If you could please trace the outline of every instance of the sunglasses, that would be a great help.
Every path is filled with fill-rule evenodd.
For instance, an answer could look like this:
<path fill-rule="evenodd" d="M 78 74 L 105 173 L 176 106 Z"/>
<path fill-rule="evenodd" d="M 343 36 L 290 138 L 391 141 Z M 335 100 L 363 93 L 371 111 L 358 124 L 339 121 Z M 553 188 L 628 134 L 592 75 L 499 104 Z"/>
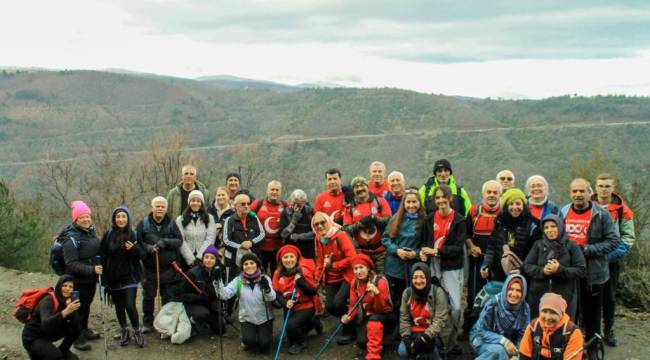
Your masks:
<path fill-rule="evenodd" d="M 251 204 L 248 202 L 241 202 L 236 205 L 246 206 L 248 206 Z"/>
<path fill-rule="evenodd" d="M 500 180 L 503 181 L 511 181 L 514 179 L 511 177 L 500 177 Z"/>
<path fill-rule="evenodd" d="M 324 221 L 315 222 L 314 225 L 315 227 L 319 227 L 320 226 L 325 227 L 327 223 L 327 221 L 323 220 Z"/>

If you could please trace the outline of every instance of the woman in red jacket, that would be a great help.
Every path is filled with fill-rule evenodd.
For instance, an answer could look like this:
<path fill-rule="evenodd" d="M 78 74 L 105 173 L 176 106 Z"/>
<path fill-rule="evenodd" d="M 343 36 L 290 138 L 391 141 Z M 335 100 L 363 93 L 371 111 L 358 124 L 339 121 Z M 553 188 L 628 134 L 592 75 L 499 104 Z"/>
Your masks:
<path fill-rule="evenodd" d="M 322 212 L 317 212 L 312 218 L 311 224 L 315 235 L 317 264 L 316 271 L 318 285 L 325 285 L 326 301 L 325 308 L 327 312 L 338 318 L 347 312 L 347 302 L 349 294 L 349 283 L 355 279 L 350 265 L 351 258 L 357 253 L 346 232 L 341 229 L 328 215 Z M 350 344 L 354 338 L 354 326 L 352 324 L 344 326 L 337 344 Z"/>
<path fill-rule="evenodd" d="M 388 282 L 385 277 L 377 275 L 374 271 L 374 265 L 370 257 L 364 254 L 357 254 L 351 259 L 351 263 L 355 278 L 350 284 L 350 303 L 348 312 L 341 317 L 341 322 L 345 324 L 359 324 L 357 328 L 357 343 L 359 347 L 366 348 L 366 360 L 375 359 L 381 359 L 383 344 L 384 333 L 389 333 L 394 327 L 396 320 L 392 311 L 392 306 Z M 360 306 L 353 307 L 361 296 L 362 298 Z M 361 316 L 360 321 L 353 321 L 356 316 Z"/>
<path fill-rule="evenodd" d="M 283 306 L 285 313 L 290 309 L 292 310 L 286 326 L 286 333 L 290 345 L 288 352 L 293 355 L 301 353 L 305 346 L 304 343 L 307 335 L 315 325 L 314 321 L 316 312 L 315 302 L 319 300 L 317 294 L 317 285 L 314 276 L 314 268 L 310 261 L 303 261 L 299 248 L 293 245 L 285 245 L 278 250 L 276 257 L 278 266 L 273 276 L 272 283 L 273 287 L 276 292 L 277 299 Z M 295 290 L 295 294 L 292 300 L 292 295 Z"/>

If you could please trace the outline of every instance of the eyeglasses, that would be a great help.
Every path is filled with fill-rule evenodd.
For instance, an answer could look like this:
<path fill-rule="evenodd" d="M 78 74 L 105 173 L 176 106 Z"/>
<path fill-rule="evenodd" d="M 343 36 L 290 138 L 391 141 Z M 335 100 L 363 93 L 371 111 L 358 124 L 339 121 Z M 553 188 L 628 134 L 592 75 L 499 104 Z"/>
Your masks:
<path fill-rule="evenodd" d="M 315 222 L 314 225 L 316 227 L 321 227 L 319 226 L 325 227 L 327 223 L 327 221 L 323 220 L 324 221 Z"/>
<path fill-rule="evenodd" d="M 514 179 L 511 177 L 500 177 L 500 180 L 503 181 L 511 181 Z"/>
<path fill-rule="evenodd" d="M 248 206 L 251 204 L 248 202 L 241 202 L 236 205 L 244 206 Z"/>

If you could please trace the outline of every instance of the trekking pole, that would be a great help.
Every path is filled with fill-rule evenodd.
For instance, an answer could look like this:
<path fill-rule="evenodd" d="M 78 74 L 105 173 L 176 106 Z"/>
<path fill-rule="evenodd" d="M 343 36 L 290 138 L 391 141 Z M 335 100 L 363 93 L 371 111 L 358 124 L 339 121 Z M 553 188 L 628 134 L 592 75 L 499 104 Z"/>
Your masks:
<path fill-rule="evenodd" d="M 223 354 L 223 331 L 226 329 L 223 325 L 223 319 L 222 304 L 220 296 L 220 285 L 215 279 L 213 282 L 213 286 L 217 295 L 217 300 L 219 319 L 218 317 L 219 335 L 220 358 L 222 360 L 224 359 Z"/>
<path fill-rule="evenodd" d="M 160 283 L 160 273 L 159 256 L 158 251 L 155 251 L 155 255 L 156 275 L 156 283 L 157 281 L 156 290 L 156 303 L 158 306 L 158 311 L 160 311 L 161 307 Z"/>
<path fill-rule="evenodd" d="M 601 341 L 602 337 L 597 333 L 595 333 L 593 337 L 583 345 L 583 347 L 577 350 L 566 359 L 567 360 L 571 360 L 575 358 L 579 353 L 585 351 L 589 347 L 596 341 Z"/>
<path fill-rule="evenodd" d="M 278 360 L 279 356 L 279 354 L 282 344 L 283 339 L 286 332 L 286 327 L 291 313 L 291 309 L 290 307 L 287 311 L 280 336 L 278 344 L 275 355 L 274 360 Z M 294 285 L 294 288 L 291 294 L 290 301 L 292 301 L 295 299 L 297 286 Z"/>
<path fill-rule="evenodd" d="M 344 324 L 342 323 L 344 322 L 339 322 L 339 323 L 317 355 L 316 355 L 315 359 L 317 360 L 321 358 L 321 357 L 325 352 L 337 334 L 341 329 Z M 359 307 L 361 303 L 365 297 L 367 293 L 366 291 L 356 302 L 353 306 L 351 310 L 346 313 L 348 316 L 355 311 L 357 307 Z"/>
<path fill-rule="evenodd" d="M 102 275 L 99 275 L 98 278 L 99 291 L 100 303 L 100 314 L 102 326 L 102 335 L 104 339 L 104 358 L 108 360 L 108 342 L 106 334 L 106 328 L 104 312 L 104 301 L 105 299 L 104 288 L 102 280 Z M 101 264 L 101 258 L 99 255 L 96 256 L 97 264 Z"/>
<path fill-rule="evenodd" d="M 202 293 L 201 289 L 185 274 L 176 261 L 173 261 L 172 264 L 174 270 L 178 272 L 190 285 L 198 294 Z"/>

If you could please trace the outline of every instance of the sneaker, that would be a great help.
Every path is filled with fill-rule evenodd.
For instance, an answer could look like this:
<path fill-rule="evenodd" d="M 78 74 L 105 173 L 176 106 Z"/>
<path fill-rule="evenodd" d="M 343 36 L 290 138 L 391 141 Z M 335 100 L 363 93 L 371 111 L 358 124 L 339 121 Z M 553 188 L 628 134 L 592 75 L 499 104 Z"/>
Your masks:
<path fill-rule="evenodd" d="M 315 331 L 317 335 L 321 335 L 323 332 L 323 327 L 322 322 L 321 322 L 319 317 L 314 317 L 313 319 L 313 323 Z"/>
<path fill-rule="evenodd" d="M 294 343 L 289 347 L 288 352 L 289 354 L 294 355 L 300 354 L 303 350 L 304 349 L 304 345 L 300 343 Z"/>
<path fill-rule="evenodd" d="M 83 337 L 87 340 L 95 340 L 100 339 L 100 334 L 89 329 L 83 329 L 82 332 Z"/>
<path fill-rule="evenodd" d="M 79 357 L 74 353 L 68 350 L 69 351 L 61 351 L 64 359 L 69 360 L 79 360 Z"/>
<path fill-rule="evenodd" d="M 137 346 L 141 348 L 143 347 L 145 342 L 143 334 L 141 330 L 137 329 L 134 331 L 133 337 Z"/>
<path fill-rule="evenodd" d="M 91 349 L 91 348 L 90 344 L 87 343 L 85 337 L 82 335 L 81 335 L 74 341 L 73 346 L 76 349 L 82 351 L 86 351 Z"/>
<path fill-rule="evenodd" d="M 614 329 L 608 329 L 610 330 L 606 330 L 604 336 L 603 340 L 605 344 L 611 347 L 616 347 L 617 345 L 617 339 L 613 330 Z"/>
<path fill-rule="evenodd" d="M 130 334 L 128 329 L 124 328 L 122 328 L 120 334 L 120 338 L 119 345 L 121 346 L 125 346 L 129 344 L 130 340 Z"/>
<path fill-rule="evenodd" d="M 338 338 L 336 341 L 338 345 L 346 345 L 350 344 L 355 340 L 353 336 L 349 334 L 342 333 Z"/>

